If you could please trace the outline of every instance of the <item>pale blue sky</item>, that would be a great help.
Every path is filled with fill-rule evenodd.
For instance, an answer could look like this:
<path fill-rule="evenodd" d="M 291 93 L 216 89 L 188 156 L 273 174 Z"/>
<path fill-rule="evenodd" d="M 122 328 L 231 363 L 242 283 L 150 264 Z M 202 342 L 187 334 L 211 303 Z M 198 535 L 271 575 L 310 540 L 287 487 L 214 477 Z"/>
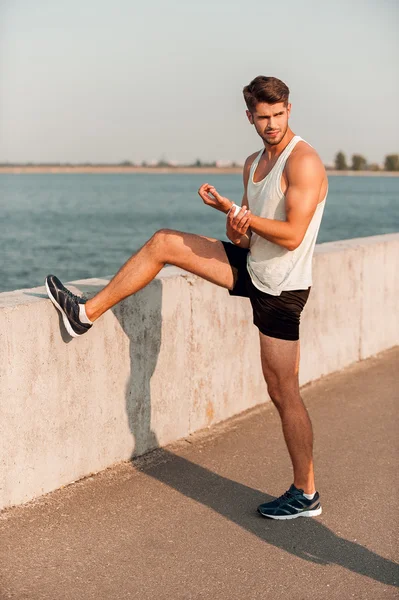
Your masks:
<path fill-rule="evenodd" d="M 242 87 L 259 74 L 279 77 L 290 87 L 292 106 L 291 128 L 318 149 L 323 160 L 328 164 L 340 148 L 350 155 L 355 152 L 363 153 L 370 161 L 382 162 L 385 154 L 399 152 L 398 5 L 397 0 L 267 1 L 202 0 L 193 4 L 186 0 L 140 2 L 135 0 L 0 0 L 0 161 L 105 162 L 156 160 L 162 157 L 182 162 L 219 159 L 243 161 L 248 154 L 262 147 L 262 142 L 246 119 Z"/>

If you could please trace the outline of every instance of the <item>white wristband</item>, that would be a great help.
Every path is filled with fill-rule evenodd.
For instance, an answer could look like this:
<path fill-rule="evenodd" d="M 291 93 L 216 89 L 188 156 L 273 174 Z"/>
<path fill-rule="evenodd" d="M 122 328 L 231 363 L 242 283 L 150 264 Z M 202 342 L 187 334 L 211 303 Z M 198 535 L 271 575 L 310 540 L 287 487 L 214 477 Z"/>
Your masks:
<path fill-rule="evenodd" d="M 230 211 L 234 209 L 234 213 L 233 215 L 234 217 L 237 216 L 237 215 L 241 209 L 242 208 L 234 203 L 233 203 L 230 209 L 229 210 L 229 215 Z M 246 214 L 247 210 L 244 212 L 244 216 Z"/>

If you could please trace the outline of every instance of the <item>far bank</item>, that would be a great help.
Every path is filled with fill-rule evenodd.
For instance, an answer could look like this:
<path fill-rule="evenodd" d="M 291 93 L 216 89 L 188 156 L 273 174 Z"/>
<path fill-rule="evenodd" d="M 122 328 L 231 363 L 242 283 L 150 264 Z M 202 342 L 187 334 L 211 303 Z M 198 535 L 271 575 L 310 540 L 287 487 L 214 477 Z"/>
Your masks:
<path fill-rule="evenodd" d="M 126 173 L 133 174 L 137 173 L 156 174 L 242 174 L 242 167 L 141 167 L 109 165 L 110 166 L 74 166 L 0 166 L 0 174 L 57 174 L 64 173 L 121 174 Z M 399 177 L 399 171 L 356 171 L 350 170 L 342 171 L 326 169 L 328 176 L 389 177 Z"/>

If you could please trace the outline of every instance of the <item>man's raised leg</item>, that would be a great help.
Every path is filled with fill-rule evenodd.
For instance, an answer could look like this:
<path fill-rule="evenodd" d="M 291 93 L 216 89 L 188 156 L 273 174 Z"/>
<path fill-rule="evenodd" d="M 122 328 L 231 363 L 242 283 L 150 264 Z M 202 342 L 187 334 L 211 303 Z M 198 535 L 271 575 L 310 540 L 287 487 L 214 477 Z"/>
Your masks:
<path fill-rule="evenodd" d="M 65 326 L 69 334 L 74 337 L 78 337 L 90 329 L 94 321 L 110 308 L 122 300 L 146 286 L 159 272 L 167 264 L 175 265 L 222 287 L 232 289 L 234 284 L 234 275 L 226 255 L 222 242 L 216 239 L 189 233 L 164 229 L 155 233 L 147 243 L 123 265 L 107 286 L 92 298 L 87 301 L 69 291 L 55 275 L 47 275 L 45 282 L 46 288 L 50 299 L 60 312 Z"/>
<path fill-rule="evenodd" d="M 194 234 L 164 229 L 155 233 L 138 252 L 127 261 L 104 289 L 86 303 L 86 314 L 91 321 L 98 319 L 104 312 L 125 298 L 141 289 L 151 282 L 163 267 L 167 264 L 178 266 L 207 280 L 220 286 L 231 289 L 233 285 L 233 273 L 222 244 L 219 240 Z"/>

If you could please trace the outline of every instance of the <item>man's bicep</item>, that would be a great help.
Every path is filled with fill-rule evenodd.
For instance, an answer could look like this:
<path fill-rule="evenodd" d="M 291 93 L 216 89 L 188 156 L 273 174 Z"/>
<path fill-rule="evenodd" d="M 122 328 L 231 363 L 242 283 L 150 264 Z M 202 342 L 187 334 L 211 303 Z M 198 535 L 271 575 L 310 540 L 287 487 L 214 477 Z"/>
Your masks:
<path fill-rule="evenodd" d="M 310 155 L 297 162 L 290 171 L 288 184 L 285 201 L 286 218 L 295 228 L 299 239 L 301 242 L 317 207 L 319 200 L 320 191 L 324 175 L 320 167 L 318 158 Z"/>

